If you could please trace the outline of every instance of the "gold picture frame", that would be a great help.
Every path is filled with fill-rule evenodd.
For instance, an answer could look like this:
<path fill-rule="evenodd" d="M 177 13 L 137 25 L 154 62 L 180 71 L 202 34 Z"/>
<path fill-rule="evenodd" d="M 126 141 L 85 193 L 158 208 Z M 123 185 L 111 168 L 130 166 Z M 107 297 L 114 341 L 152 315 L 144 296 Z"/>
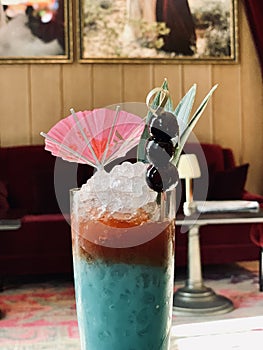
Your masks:
<path fill-rule="evenodd" d="M 31 1 L 21 0 L 0 0 L 0 64 L 52 63 L 69 63 L 73 61 L 72 23 L 72 7 L 70 0 L 35 0 Z"/>
<path fill-rule="evenodd" d="M 166 2 L 166 9 L 163 0 L 120 0 L 116 1 L 104 0 L 78 0 L 77 7 L 77 32 L 78 62 L 83 63 L 164 63 L 183 62 L 196 63 L 200 62 L 219 63 L 234 63 L 238 61 L 238 27 L 237 18 L 238 5 L 237 0 L 190 0 L 180 1 L 176 6 L 176 0 Z M 173 26 L 175 22 L 180 23 L 180 28 Z"/>

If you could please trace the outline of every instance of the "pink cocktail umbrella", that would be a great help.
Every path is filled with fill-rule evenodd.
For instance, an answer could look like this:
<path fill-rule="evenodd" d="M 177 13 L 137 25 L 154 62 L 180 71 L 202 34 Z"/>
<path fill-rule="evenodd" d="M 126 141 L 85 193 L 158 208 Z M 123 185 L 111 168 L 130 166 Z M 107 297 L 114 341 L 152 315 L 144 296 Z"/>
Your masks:
<path fill-rule="evenodd" d="M 67 161 L 88 164 L 97 168 L 101 169 L 115 159 L 125 156 L 126 153 L 138 144 L 145 125 L 144 120 L 140 117 L 119 109 L 113 110 L 104 108 L 90 111 L 76 112 L 72 109 L 70 115 L 57 123 L 47 134 L 41 133 L 45 138 L 45 149 L 49 151 L 54 155 L 62 158 Z"/>

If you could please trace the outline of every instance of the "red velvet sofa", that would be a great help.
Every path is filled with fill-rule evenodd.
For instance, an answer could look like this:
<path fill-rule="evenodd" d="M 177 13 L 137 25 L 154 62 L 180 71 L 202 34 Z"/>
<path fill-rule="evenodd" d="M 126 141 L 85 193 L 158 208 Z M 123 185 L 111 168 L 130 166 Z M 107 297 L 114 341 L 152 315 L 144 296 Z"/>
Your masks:
<path fill-rule="evenodd" d="M 245 187 L 249 164 L 236 165 L 233 152 L 230 148 L 223 148 L 219 145 L 203 144 L 199 145 L 190 143 L 184 147 L 185 153 L 196 153 L 201 169 L 201 179 L 194 179 L 194 200 L 242 200 L 257 201 L 263 208 L 263 196 L 248 192 Z M 229 263 L 237 261 L 248 261 L 260 259 L 260 248 L 251 241 L 252 224 L 221 224 L 219 225 L 209 225 L 200 227 L 200 243 L 202 264 L 210 264 Z M 187 234 L 181 232 L 181 227 L 176 225 L 176 266 L 187 265 Z M 181 204 L 178 210 L 182 211 L 183 196 L 182 195 Z M 180 192 L 180 185 L 177 191 Z"/>
<path fill-rule="evenodd" d="M 69 189 L 79 186 L 87 180 L 93 172 L 92 167 L 65 162 L 52 156 L 42 145 L 0 148 L 0 218 L 21 218 L 21 228 L 14 230 L 0 230 L 0 276 L 28 274 L 72 273 L 71 237 L 70 228 L 67 219 L 67 215 L 69 211 Z M 259 248 L 252 243 L 249 236 L 250 225 L 213 225 L 201 228 L 201 240 L 202 258 L 204 263 L 221 263 L 257 259 L 259 255 Z M 219 195 L 215 190 L 219 186 L 219 182 L 230 181 L 230 185 L 224 185 L 231 193 L 231 184 L 237 175 L 240 176 L 240 167 L 235 167 L 233 152 L 229 149 L 224 149 L 217 145 L 202 144 L 201 149 L 196 150 L 194 145 L 186 145 L 186 151 L 197 153 L 201 167 L 206 170 L 206 160 L 208 165 L 209 184 L 206 195 L 210 200 Z M 186 265 L 187 235 L 180 233 L 180 227 L 176 227 L 176 265 Z M 263 203 L 263 197 L 249 193 L 242 189 L 241 197 L 250 200 L 257 200 Z M 197 182 L 194 187 L 203 189 L 203 184 Z M 195 196 L 204 196 L 203 191 Z M 243 183 L 246 176 L 242 173 Z M 183 189 L 179 186 L 178 193 Z M 61 211 L 66 214 L 62 215 Z"/>
<path fill-rule="evenodd" d="M 10 275 L 29 274 L 67 273 L 72 271 L 71 240 L 70 226 L 67 220 L 67 215 L 69 211 L 69 189 L 79 186 L 91 176 L 93 169 L 87 166 L 66 162 L 56 158 L 46 151 L 42 145 L 24 146 L 0 148 L 0 219 L 12 219 L 17 218 L 21 219 L 21 229 L 15 230 L 0 230 L 0 276 Z M 55 186 L 53 181 L 57 182 Z M 56 186 L 56 194 L 54 189 Z"/>

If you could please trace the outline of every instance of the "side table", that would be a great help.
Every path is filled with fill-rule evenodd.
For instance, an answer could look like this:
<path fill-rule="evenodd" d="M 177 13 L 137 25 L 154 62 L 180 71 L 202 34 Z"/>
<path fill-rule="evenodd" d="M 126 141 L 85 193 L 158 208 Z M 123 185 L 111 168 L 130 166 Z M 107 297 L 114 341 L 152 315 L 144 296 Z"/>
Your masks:
<path fill-rule="evenodd" d="M 180 288 L 174 293 L 173 304 L 173 309 L 174 313 L 187 315 L 196 314 L 206 315 L 221 314 L 231 311 L 234 307 L 232 301 L 221 295 L 216 294 L 212 289 L 205 286 L 203 282 L 201 264 L 199 233 L 200 227 L 205 225 L 222 224 L 263 223 L 263 209 L 255 212 L 226 212 L 195 214 L 188 216 L 178 215 L 176 222 L 176 225 L 188 227 L 188 275 L 184 287 Z"/>

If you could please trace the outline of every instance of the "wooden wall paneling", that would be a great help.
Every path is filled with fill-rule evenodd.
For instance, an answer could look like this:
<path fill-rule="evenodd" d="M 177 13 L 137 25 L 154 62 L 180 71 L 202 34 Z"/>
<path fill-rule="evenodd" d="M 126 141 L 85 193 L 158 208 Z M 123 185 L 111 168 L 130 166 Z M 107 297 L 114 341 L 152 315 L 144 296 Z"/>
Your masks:
<path fill-rule="evenodd" d="M 63 89 L 63 116 L 68 116 L 71 108 L 77 111 L 89 110 L 93 108 L 93 72 L 91 64 L 79 64 L 76 63 L 72 64 L 63 66 L 63 73 L 62 77 L 63 81 L 62 83 Z"/>
<path fill-rule="evenodd" d="M 195 100 L 192 111 L 190 117 L 192 117 L 202 101 L 214 84 L 213 85 L 211 74 L 211 66 L 207 64 L 196 64 L 187 64 L 183 66 L 183 75 L 182 80 L 183 94 L 185 94 L 196 82 L 197 86 L 197 90 Z M 200 119 L 194 129 L 193 132 L 197 138 L 201 142 L 206 142 L 211 143 L 213 139 L 212 129 L 213 123 L 212 106 L 214 102 L 214 98 L 215 92 L 208 103 L 208 104 Z"/>
<path fill-rule="evenodd" d="M 29 107 L 30 106 L 29 81 L 28 65 L 2 65 L 1 68 L 0 91 L 1 110 L 0 117 L 0 146 L 23 145 L 30 144 L 30 127 L 31 119 Z"/>
<path fill-rule="evenodd" d="M 226 64 L 219 62 L 211 65 L 207 64 L 186 63 L 174 64 L 87 64 L 75 62 L 71 64 L 20 64 L 0 65 L 0 99 L 1 103 L 0 124 L 0 146 L 9 146 L 44 142 L 39 135 L 40 130 L 47 131 L 60 119 L 69 114 L 69 110 L 72 106 L 76 110 L 90 109 L 120 102 L 144 102 L 148 92 L 154 87 L 158 86 L 162 83 L 165 75 L 168 79 L 169 87 L 174 101 L 179 100 L 194 82 L 198 84 L 196 107 L 214 84 L 219 83 L 219 87 L 215 92 L 204 114 L 194 131 L 200 141 L 205 142 L 216 142 L 233 149 L 238 163 L 250 162 L 250 168 L 247 183 L 248 190 L 263 194 L 263 159 L 262 155 L 263 143 L 263 86 L 261 78 L 259 63 L 246 17 L 243 2 L 239 2 L 239 32 L 240 52 L 238 64 Z"/>
<path fill-rule="evenodd" d="M 38 134 L 42 131 L 47 132 L 62 116 L 62 77 L 61 79 L 62 71 L 61 65 L 56 64 L 50 65 L 31 65 L 31 102 L 32 124 L 32 144 L 44 143 L 43 137 Z"/>
<path fill-rule="evenodd" d="M 122 82 L 122 64 L 94 64 L 93 69 L 93 87 L 92 85 L 93 93 L 93 104 L 94 108 L 101 108 L 106 107 L 110 105 L 123 102 L 122 87 L 123 89 Z"/>
<path fill-rule="evenodd" d="M 240 90 L 240 69 L 239 65 L 233 65 L 229 64 L 225 65 L 215 65 L 213 68 L 213 81 L 219 84 L 213 98 L 213 136 L 214 142 L 226 147 L 232 148 L 235 154 L 235 157 L 238 161 L 241 150 L 241 137 L 242 123 L 240 105 L 241 101 Z"/>
<path fill-rule="evenodd" d="M 147 94 L 153 87 L 153 66 L 148 64 L 126 64 L 123 68 L 123 102 L 145 102 Z"/>
<path fill-rule="evenodd" d="M 263 87 L 259 62 L 244 10 L 241 13 L 241 24 L 240 31 L 242 40 L 240 49 L 240 53 L 242 58 L 241 75 L 241 101 L 240 101 L 242 112 L 242 139 L 241 162 L 247 162 L 250 164 L 247 181 L 247 187 L 252 191 L 263 194 L 263 158 L 262 154 L 263 150 Z"/>
<path fill-rule="evenodd" d="M 182 65 L 176 64 L 158 64 L 154 65 L 154 87 L 158 87 L 161 86 L 166 77 L 168 81 L 168 85 L 171 97 L 173 102 L 174 108 L 175 108 L 182 97 L 183 93 L 182 88 Z"/>

